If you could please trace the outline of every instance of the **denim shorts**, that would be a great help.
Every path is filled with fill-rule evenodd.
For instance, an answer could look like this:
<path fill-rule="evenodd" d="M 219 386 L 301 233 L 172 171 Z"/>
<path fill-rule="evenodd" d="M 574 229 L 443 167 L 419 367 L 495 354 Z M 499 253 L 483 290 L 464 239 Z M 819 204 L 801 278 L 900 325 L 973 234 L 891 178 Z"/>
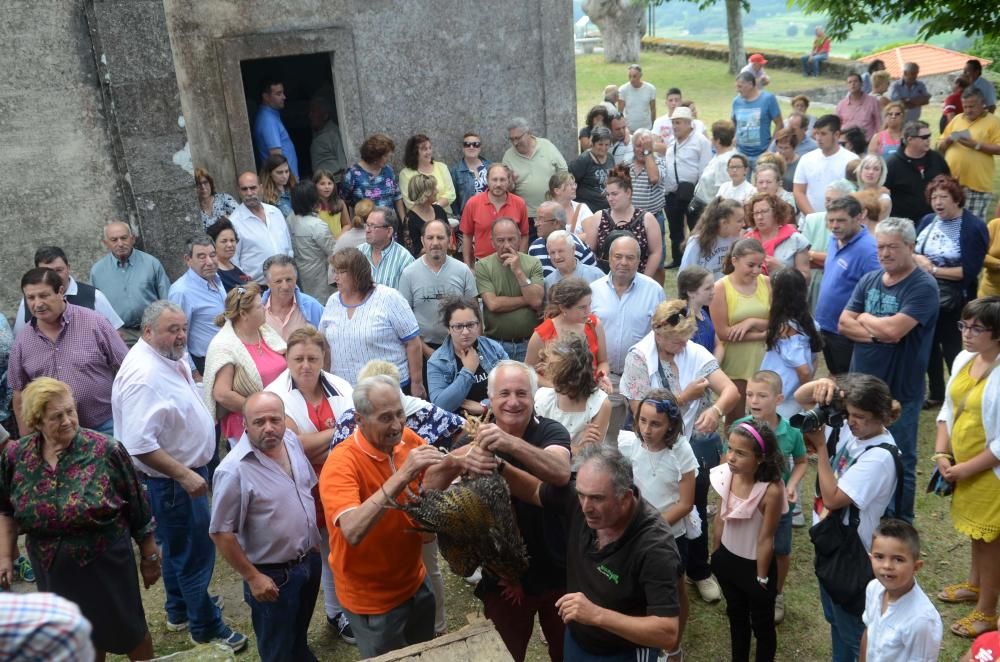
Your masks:
<path fill-rule="evenodd" d="M 782 514 L 775 532 L 774 541 L 774 554 L 777 556 L 787 556 L 791 554 L 792 531 L 792 520 L 793 514 L 790 508 L 789 512 Z"/>

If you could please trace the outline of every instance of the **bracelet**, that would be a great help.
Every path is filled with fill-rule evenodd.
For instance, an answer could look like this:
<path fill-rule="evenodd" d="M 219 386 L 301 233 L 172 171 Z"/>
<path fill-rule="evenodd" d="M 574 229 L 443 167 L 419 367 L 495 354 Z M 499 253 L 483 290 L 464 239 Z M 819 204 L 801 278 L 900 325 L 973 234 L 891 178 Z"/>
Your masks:
<path fill-rule="evenodd" d="M 724 414 L 722 410 L 715 404 L 711 404 L 711 409 L 712 409 L 716 412 L 720 419 L 724 419 Z"/>
<path fill-rule="evenodd" d="M 942 458 L 947 459 L 953 462 L 955 458 L 953 454 L 945 452 L 936 452 L 930 458 L 932 462 L 936 462 L 937 460 Z"/>
<path fill-rule="evenodd" d="M 766 587 L 769 581 L 769 577 L 763 577 L 757 576 L 756 579 L 758 583 Z"/>

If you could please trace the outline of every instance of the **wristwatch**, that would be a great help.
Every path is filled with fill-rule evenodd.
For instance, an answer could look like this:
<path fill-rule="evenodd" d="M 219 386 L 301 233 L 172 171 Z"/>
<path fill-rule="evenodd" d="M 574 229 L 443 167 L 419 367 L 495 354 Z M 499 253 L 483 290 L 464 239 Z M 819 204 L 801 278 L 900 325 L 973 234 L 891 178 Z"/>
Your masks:
<path fill-rule="evenodd" d="M 769 577 L 763 577 L 757 576 L 759 577 L 756 577 L 757 582 L 763 586 L 766 587 L 769 581 Z"/>
<path fill-rule="evenodd" d="M 651 150 L 647 150 L 649 149 L 643 151 L 643 156 L 648 156 L 652 154 Z"/>

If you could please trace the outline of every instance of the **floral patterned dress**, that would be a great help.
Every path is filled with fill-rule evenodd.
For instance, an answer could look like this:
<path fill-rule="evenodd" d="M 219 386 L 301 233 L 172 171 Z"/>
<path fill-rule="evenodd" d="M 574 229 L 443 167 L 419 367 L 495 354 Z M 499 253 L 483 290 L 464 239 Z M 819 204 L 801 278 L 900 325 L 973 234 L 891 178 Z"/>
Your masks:
<path fill-rule="evenodd" d="M 359 164 L 354 164 L 346 170 L 340 183 L 341 197 L 352 207 L 358 202 L 364 199 L 370 199 L 378 206 L 393 208 L 395 202 L 403 197 L 395 173 L 389 165 L 384 166 L 378 174 L 373 175 L 367 171 Z"/>
<path fill-rule="evenodd" d="M 406 426 L 431 445 L 450 451 L 454 435 L 464 427 L 464 419 L 457 415 L 429 403 L 406 417 Z M 335 446 L 352 435 L 357 425 L 357 419 L 355 409 L 349 409 L 336 422 L 337 427 L 332 440 L 331 447 Z"/>

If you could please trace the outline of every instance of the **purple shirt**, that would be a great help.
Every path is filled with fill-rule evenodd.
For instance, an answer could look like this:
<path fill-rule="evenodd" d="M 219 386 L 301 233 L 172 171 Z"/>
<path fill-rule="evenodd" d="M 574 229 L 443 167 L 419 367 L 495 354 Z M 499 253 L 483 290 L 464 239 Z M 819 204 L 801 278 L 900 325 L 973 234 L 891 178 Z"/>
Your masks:
<path fill-rule="evenodd" d="M 286 430 L 283 440 L 291 464 L 293 476 L 289 476 L 278 463 L 253 446 L 245 434 L 218 466 L 214 475 L 210 533 L 234 533 L 249 561 L 255 565 L 291 562 L 303 553 L 319 546 L 320 536 L 317 526 L 315 505 L 311 490 L 317 483 L 317 477 L 305 454 L 299 439 L 292 431 Z"/>
<path fill-rule="evenodd" d="M 114 378 L 128 351 L 127 347 L 111 324 L 102 316 L 94 311 L 68 303 L 61 319 L 62 328 L 55 343 L 37 328 L 38 321 L 34 318 L 16 337 L 9 359 L 8 382 L 13 391 L 23 390 L 34 378 L 45 376 L 55 378 L 69 385 L 76 400 L 80 426 L 95 429 L 112 418 L 111 394 Z"/>

